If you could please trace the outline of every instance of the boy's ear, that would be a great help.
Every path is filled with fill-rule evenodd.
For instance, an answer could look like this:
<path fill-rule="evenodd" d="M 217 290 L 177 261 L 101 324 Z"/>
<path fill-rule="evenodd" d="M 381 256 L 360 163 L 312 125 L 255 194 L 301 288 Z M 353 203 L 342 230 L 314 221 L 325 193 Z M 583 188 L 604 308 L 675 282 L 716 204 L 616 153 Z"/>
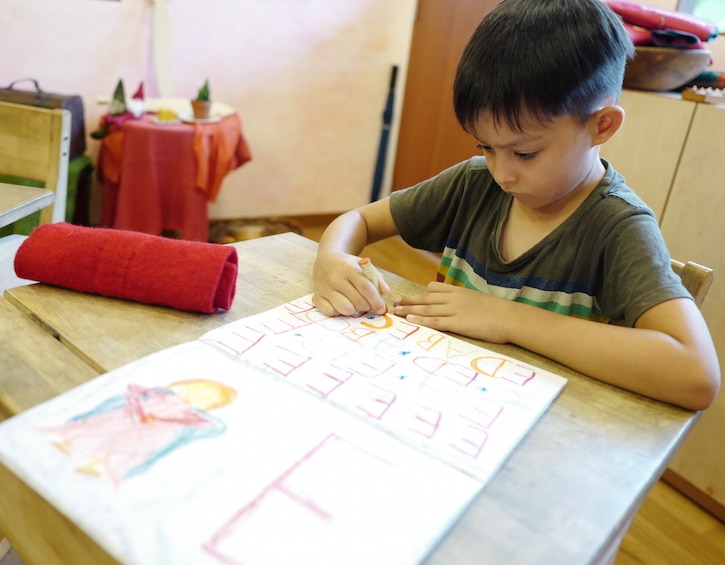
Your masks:
<path fill-rule="evenodd" d="M 624 121 L 625 113 L 622 107 L 615 105 L 609 105 L 600 109 L 592 116 L 593 140 L 593 145 L 601 145 L 610 139 L 620 128 Z"/>

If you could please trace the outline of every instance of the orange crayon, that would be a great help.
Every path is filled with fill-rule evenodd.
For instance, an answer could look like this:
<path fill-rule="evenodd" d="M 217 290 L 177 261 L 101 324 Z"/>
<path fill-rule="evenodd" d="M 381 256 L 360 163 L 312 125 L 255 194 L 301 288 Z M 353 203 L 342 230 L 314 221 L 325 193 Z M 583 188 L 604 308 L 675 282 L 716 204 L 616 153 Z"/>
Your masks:
<path fill-rule="evenodd" d="M 373 283 L 380 293 L 380 289 L 377 274 L 372 264 L 371 260 L 367 256 L 359 259 L 359 264 L 362 270 L 362 274 L 369 280 Z"/>
<path fill-rule="evenodd" d="M 364 257 L 359 259 L 359 264 L 361 268 L 363 274 L 378 290 L 382 297 L 382 292 L 379 283 L 377 273 L 369 257 Z M 388 311 L 387 304 L 385 312 L 386 314 Z"/>

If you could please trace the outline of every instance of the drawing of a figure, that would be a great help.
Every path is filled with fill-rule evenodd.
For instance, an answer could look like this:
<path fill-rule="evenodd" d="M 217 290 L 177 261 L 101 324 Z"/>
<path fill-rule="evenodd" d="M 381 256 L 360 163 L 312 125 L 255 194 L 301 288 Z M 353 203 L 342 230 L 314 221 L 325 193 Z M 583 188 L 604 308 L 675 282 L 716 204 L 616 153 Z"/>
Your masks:
<path fill-rule="evenodd" d="M 178 381 L 165 387 L 148 388 L 130 384 L 124 394 L 108 398 L 92 410 L 74 417 L 63 425 L 44 429 L 58 437 L 53 444 L 78 462 L 77 472 L 109 479 L 117 486 L 125 478 L 145 472 L 161 457 L 192 441 L 218 436 L 224 432 L 226 425 L 207 411 L 229 404 L 236 396 L 234 389 L 217 382 L 201 379 Z"/>

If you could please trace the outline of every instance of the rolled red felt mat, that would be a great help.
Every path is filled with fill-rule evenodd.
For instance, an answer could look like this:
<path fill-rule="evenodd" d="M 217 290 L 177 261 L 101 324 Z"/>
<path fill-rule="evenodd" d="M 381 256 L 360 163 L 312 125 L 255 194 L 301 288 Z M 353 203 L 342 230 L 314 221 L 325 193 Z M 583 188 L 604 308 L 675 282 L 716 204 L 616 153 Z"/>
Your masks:
<path fill-rule="evenodd" d="M 79 226 L 63 223 L 43 224 L 35 229 L 17 251 L 14 264 L 16 273 L 19 277 L 80 291 L 148 304 L 167 306 L 181 310 L 212 313 L 220 309 L 228 310 L 232 304 L 236 287 L 238 260 L 236 249 L 230 246 L 194 241 L 177 240 L 133 231 Z"/>

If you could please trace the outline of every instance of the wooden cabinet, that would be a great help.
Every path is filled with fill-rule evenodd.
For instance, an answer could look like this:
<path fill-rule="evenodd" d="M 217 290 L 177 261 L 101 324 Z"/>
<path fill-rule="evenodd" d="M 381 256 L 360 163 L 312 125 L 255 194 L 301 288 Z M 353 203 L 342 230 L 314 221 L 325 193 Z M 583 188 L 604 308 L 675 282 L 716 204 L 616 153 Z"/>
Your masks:
<path fill-rule="evenodd" d="M 654 93 L 626 91 L 621 102 L 627 113 L 626 125 L 601 152 L 657 212 L 666 242 L 673 258 L 695 261 L 714 269 L 715 281 L 709 292 L 702 309 L 714 339 L 722 370 L 725 375 L 725 229 L 725 105 L 700 104 Z M 725 386 L 714 405 L 703 413 L 699 421 L 671 462 L 665 476 L 665 480 L 725 521 Z"/>
<path fill-rule="evenodd" d="M 725 264 L 725 131 L 725 107 L 698 103 L 661 224 L 664 235 L 673 256 L 682 257 L 699 262 L 715 270 L 715 279 L 702 309 L 714 338 L 720 360 L 721 370 L 725 375 Z M 700 420 L 671 463 L 669 470 L 684 482 L 678 486 L 725 521 L 725 389 L 711 408 L 704 412 Z"/>
<path fill-rule="evenodd" d="M 625 90 L 620 103 L 625 110 L 625 121 L 620 130 L 600 151 L 601 156 L 610 161 L 616 170 L 626 177 L 627 182 L 653 210 L 660 220 L 672 185 L 678 164 L 697 103 L 683 100 L 678 96 L 658 95 L 641 91 Z"/>

